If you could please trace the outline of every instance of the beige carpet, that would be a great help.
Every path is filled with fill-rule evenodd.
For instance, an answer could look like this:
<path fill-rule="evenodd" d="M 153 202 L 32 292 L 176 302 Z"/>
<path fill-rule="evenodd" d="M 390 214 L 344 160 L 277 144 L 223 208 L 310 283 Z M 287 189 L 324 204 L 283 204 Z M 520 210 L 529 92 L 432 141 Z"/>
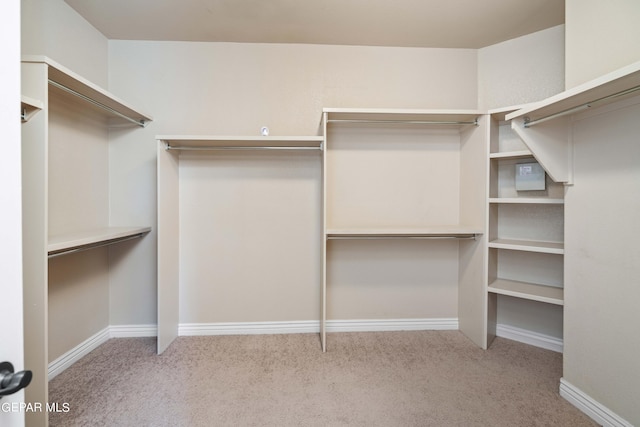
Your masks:
<path fill-rule="evenodd" d="M 562 371 L 561 354 L 498 338 L 488 351 L 480 350 L 458 331 L 420 331 L 415 332 L 341 333 L 328 334 L 328 352 L 322 354 L 317 334 L 193 337 L 179 337 L 163 355 L 156 356 L 154 338 L 111 339 L 50 382 L 50 402 L 69 403 L 70 412 L 50 414 L 51 426 L 398 426 L 590 426 L 597 425 L 558 395 L 558 386 Z"/>

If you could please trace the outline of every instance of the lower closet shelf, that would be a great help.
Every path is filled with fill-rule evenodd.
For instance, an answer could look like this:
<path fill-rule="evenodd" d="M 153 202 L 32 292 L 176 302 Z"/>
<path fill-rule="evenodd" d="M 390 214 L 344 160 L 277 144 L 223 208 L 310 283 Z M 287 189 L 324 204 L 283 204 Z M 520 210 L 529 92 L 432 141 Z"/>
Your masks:
<path fill-rule="evenodd" d="M 497 279 L 488 286 L 488 292 L 493 293 L 537 301 L 558 305 L 564 305 L 563 288 L 517 281 L 502 279 Z"/>
<path fill-rule="evenodd" d="M 122 242 L 128 240 L 141 237 L 150 231 L 152 227 L 104 227 L 80 232 L 68 233 L 50 237 L 47 248 L 49 258 L 66 254 Z"/>

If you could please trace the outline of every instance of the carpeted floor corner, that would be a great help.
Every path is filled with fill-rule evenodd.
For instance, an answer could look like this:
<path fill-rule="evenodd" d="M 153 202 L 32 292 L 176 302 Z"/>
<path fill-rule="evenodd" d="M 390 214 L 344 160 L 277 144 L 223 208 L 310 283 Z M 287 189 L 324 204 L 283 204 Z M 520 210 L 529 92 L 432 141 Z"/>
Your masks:
<path fill-rule="evenodd" d="M 180 337 L 160 356 L 155 354 L 156 338 L 111 339 L 50 382 L 49 402 L 68 403 L 70 412 L 50 413 L 51 426 L 327 426 L 596 426 L 593 421 L 558 395 L 558 388 L 562 370 L 562 355 L 498 337 L 489 350 L 482 350 L 457 331 L 414 331 L 406 332 L 328 333 L 328 352 L 321 352 L 318 334 Z"/>

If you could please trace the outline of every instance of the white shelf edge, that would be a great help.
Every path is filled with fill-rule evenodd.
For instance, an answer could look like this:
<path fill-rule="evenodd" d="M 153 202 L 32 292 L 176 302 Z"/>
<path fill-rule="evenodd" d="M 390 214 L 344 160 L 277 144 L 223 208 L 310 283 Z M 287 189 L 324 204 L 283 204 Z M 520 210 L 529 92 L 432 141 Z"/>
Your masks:
<path fill-rule="evenodd" d="M 501 279 L 497 279 L 488 286 L 488 292 L 520 298 L 530 300 L 558 305 L 564 305 L 564 288 L 517 281 Z"/>
<path fill-rule="evenodd" d="M 571 110 L 596 100 L 636 86 L 640 83 L 640 60 L 619 69 L 540 101 L 529 106 L 511 113 L 506 116 L 507 121 L 516 118 L 535 115 L 548 116 L 568 110 Z M 530 118 L 533 120 L 540 119 L 538 116 Z"/>
<path fill-rule="evenodd" d="M 234 135 L 230 136 L 218 135 L 156 135 L 155 140 L 183 142 L 195 141 L 204 142 L 254 142 L 297 142 L 324 142 L 324 136 L 250 136 Z"/>
<path fill-rule="evenodd" d="M 146 123 L 147 122 L 153 120 L 151 116 L 142 112 L 138 109 L 133 107 L 115 95 L 46 56 L 38 55 L 22 55 L 22 63 L 42 63 L 49 66 L 49 78 L 57 83 L 69 88 L 96 102 L 112 109 L 118 113 Z"/>
<path fill-rule="evenodd" d="M 455 115 L 459 114 L 464 115 L 482 115 L 486 114 L 486 111 L 471 109 L 462 109 L 458 110 L 454 109 L 405 109 L 383 108 L 342 108 L 324 107 L 322 111 L 325 113 L 366 114 L 403 115 Z"/>
<path fill-rule="evenodd" d="M 62 234 L 49 237 L 47 248 L 49 255 L 65 253 L 69 251 L 105 244 L 111 242 L 116 243 L 125 239 L 138 236 L 150 232 L 152 227 L 144 227 L 103 227 L 90 230 Z"/>
<path fill-rule="evenodd" d="M 336 228 L 326 229 L 325 238 L 383 238 L 387 237 L 402 238 L 442 238 L 449 237 L 453 238 L 474 236 L 483 234 L 483 230 L 475 227 L 457 226 L 438 226 L 434 227 L 404 228 Z"/>
<path fill-rule="evenodd" d="M 527 197 L 529 198 L 499 198 L 489 198 L 489 202 L 499 204 L 499 203 L 506 204 L 557 204 L 559 205 L 564 204 L 564 199 L 546 198 L 541 197 L 539 198 Z"/>
<path fill-rule="evenodd" d="M 487 244 L 489 248 L 513 250 L 531 252 L 554 254 L 563 255 L 564 253 L 564 243 L 541 241 L 518 240 L 512 239 L 494 239 Z"/>
<path fill-rule="evenodd" d="M 513 159 L 529 157 L 533 157 L 533 153 L 528 150 L 518 150 L 520 151 L 498 152 L 494 153 L 490 153 L 490 159 Z"/>

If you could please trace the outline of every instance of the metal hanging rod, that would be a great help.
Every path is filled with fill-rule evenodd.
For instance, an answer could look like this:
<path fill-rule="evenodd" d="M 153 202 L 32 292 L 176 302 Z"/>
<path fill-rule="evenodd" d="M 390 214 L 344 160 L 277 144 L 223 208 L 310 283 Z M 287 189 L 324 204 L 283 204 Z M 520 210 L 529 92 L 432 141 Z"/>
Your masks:
<path fill-rule="evenodd" d="M 393 124 L 418 124 L 441 125 L 471 125 L 478 126 L 478 120 L 476 119 L 473 121 L 439 121 L 417 120 L 385 120 L 363 119 L 328 119 L 326 123 L 370 123 Z"/>
<path fill-rule="evenodd" d="M 261 151 L 274 150 L 292 151 L 305 150 L 322 150 L 322 146 L 172 146 L 168 144 L 166 146 L 166 150 L 204 151 L 247 151 L 251 150 L 253 151 L 257 150 Z"/>
<path fill-rule="evenodd" d="M 594 100 L 575 107 L 572 107 L 561 111 L 538 119 L 532 120 L 527 117 L 524 118 L 524 126 L 525 128 L 553 119 L 570 114 L 585 110 L 600 102 L 606 101 L 615 98 L 630 94 L 640 90 L 640 85 L 603 97 Z"/>
<path fill-rule="evenodd" d="M 114 109 L 91 98 L 57 82 L 53 80 L 49 79 L 48 82 L 52 85 L 84 100 L 117 116 L 137 125 L 141 127 L 145 127 L 147 123 L 145 120 L 140 120 L 132 118 L 121 113 Z"/>
<path fill-rule="evenodd" d="M 48 254 L 48 258 L 54 258 L 60 256 L 69 254 L 88 250 L 102 247 L 139 238 L 141 238 L 146 233 L 137 233 L 137 234 L 120 238 L 117 238 L 91 244 L 84 245 L 77 247 L 66 249 L 62 249 L 58 251 L 51 252 Z"/>
<path fill-rule="evenodd" d="M 476 240 L 476 234 L 465 234 L 463 235 L 392 235 L 331 235 L 327 236 L 327 239 L 336 240 L 373 240 L 396 239 L 419 239 L 442 240 Z"/>

